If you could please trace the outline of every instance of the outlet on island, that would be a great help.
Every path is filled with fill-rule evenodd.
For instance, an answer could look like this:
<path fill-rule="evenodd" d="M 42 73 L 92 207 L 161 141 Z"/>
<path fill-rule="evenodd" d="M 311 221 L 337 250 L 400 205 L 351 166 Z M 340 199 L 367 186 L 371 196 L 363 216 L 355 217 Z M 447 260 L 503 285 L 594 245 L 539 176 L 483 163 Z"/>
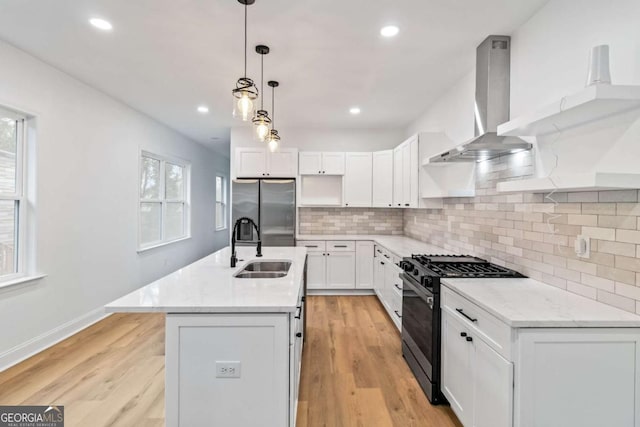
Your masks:
<path fill-rule="evenodd" d="M 216 361 L 216 378 L 240 378 L 241 374 L 241 362 L 237 361 Z"/>

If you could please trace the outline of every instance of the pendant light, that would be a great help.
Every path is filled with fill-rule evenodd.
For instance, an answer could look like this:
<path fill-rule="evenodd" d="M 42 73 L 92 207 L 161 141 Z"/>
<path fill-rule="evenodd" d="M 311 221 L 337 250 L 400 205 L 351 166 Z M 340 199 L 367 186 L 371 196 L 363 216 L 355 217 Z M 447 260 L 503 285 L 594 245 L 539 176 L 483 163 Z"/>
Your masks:
<path fill-rule="evenodd" d="M 257 53 L 261 55 L 261 83 L 260 92 L 263 94 L 260 98 L 260 107 L 252 121 L 255 126 L 256 124 L 256 136 L 260 141 L 264 142 L 269 134 L 269 126 L 271 123 L 271 119 L 269 118 L 268 111 L 264 110 L 264 92 L 263 88 L 264 68 L 264 55 L 269 54 L 269 47 L 264 45 L 258 45 L 255 49 Z"/>
<path fill-rule="evenodd" d="M 271 152 L 277 150 L 281 138 L 278 134 L 278 131 L 274 128 L 275 122 L 275 88 L 279 86 L 279 82 L 275 81 L 269 81 L 268 84 L 272 89 L 272 112 L 271 129 L 267 138 L 268 146 Z"/>
<path fill-rule="evenodd" d="M 247 77 L 247 11 L 248 5 L 254 4 L 255 0 L 238 0 L 238 2 L 244 5 L 244 75 L 236 81 L 236 86 L 232 91 L 234 99 L 233 117 L 239 118 L 243 121 L 248 121 L 254 108 L 253 101 L 257 99 L 258 95 L 258 90 L 253 81 L 253 80 Z"/>

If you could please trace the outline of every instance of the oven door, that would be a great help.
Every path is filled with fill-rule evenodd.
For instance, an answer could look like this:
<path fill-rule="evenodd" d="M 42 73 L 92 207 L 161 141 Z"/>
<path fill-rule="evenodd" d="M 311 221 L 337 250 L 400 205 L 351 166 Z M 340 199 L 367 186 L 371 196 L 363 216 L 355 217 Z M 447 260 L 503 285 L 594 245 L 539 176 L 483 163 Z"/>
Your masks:
<path fill-rule="evenodd" d="M 410 276 L 403 274 L 402 323 L 402 339 L 432 383 L 436 381 L 434 377 L 434 369 L 438 370 L 437 358 L 438 359 L 436 344 L 438 331 L 436 328 L 438 323 L 435 314 L 439 311 L 433 293 L 415 282 Z"/>

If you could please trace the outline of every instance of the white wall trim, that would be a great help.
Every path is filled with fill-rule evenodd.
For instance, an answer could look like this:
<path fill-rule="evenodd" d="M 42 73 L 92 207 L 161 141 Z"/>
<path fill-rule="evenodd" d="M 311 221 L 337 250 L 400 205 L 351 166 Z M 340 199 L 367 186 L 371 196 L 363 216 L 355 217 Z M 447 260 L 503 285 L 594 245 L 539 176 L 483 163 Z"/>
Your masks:
<path fill-rule="evenodd" d="M 104 307 L 100 307 L 76 318 L 12 348 L 0 354 L 0 372 L 1 372 L 56 344 L 103 319 L 111 315 L 113 313 L 106 313 Z"/>

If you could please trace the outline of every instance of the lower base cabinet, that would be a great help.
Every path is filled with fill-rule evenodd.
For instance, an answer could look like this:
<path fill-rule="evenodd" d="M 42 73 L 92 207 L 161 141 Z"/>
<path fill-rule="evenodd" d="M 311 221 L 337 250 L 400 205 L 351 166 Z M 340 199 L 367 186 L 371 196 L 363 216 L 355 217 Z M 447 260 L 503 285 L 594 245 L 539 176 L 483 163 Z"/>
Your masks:
<path fill-rule="evenodd" d="M 640 367 L 640 328 L 512 328 L 464 297 L 443 286 L 442 295 L 442 392 L 449 401 L 452 409 L 465 427 L 640 427 L 640 376 L 636 375 Z"/>
<path fill-rule="evenodd" d="M 317 290 L 340 290 L 373 289 L 373 270 L 374 266 L 373 253 L 373 241 L 298 241 L 296 245 L 308 247 L 308 289 Z"/>
<path fill-rule="evenodd" d="M 374 290 L 380 301 L 397 328 L 401 331 L 402 325 L 402 281 L 400 278 L 401 269 L 396 265 L 401 259 L 382 246 L 376 245 L 374 252 Z"/>

